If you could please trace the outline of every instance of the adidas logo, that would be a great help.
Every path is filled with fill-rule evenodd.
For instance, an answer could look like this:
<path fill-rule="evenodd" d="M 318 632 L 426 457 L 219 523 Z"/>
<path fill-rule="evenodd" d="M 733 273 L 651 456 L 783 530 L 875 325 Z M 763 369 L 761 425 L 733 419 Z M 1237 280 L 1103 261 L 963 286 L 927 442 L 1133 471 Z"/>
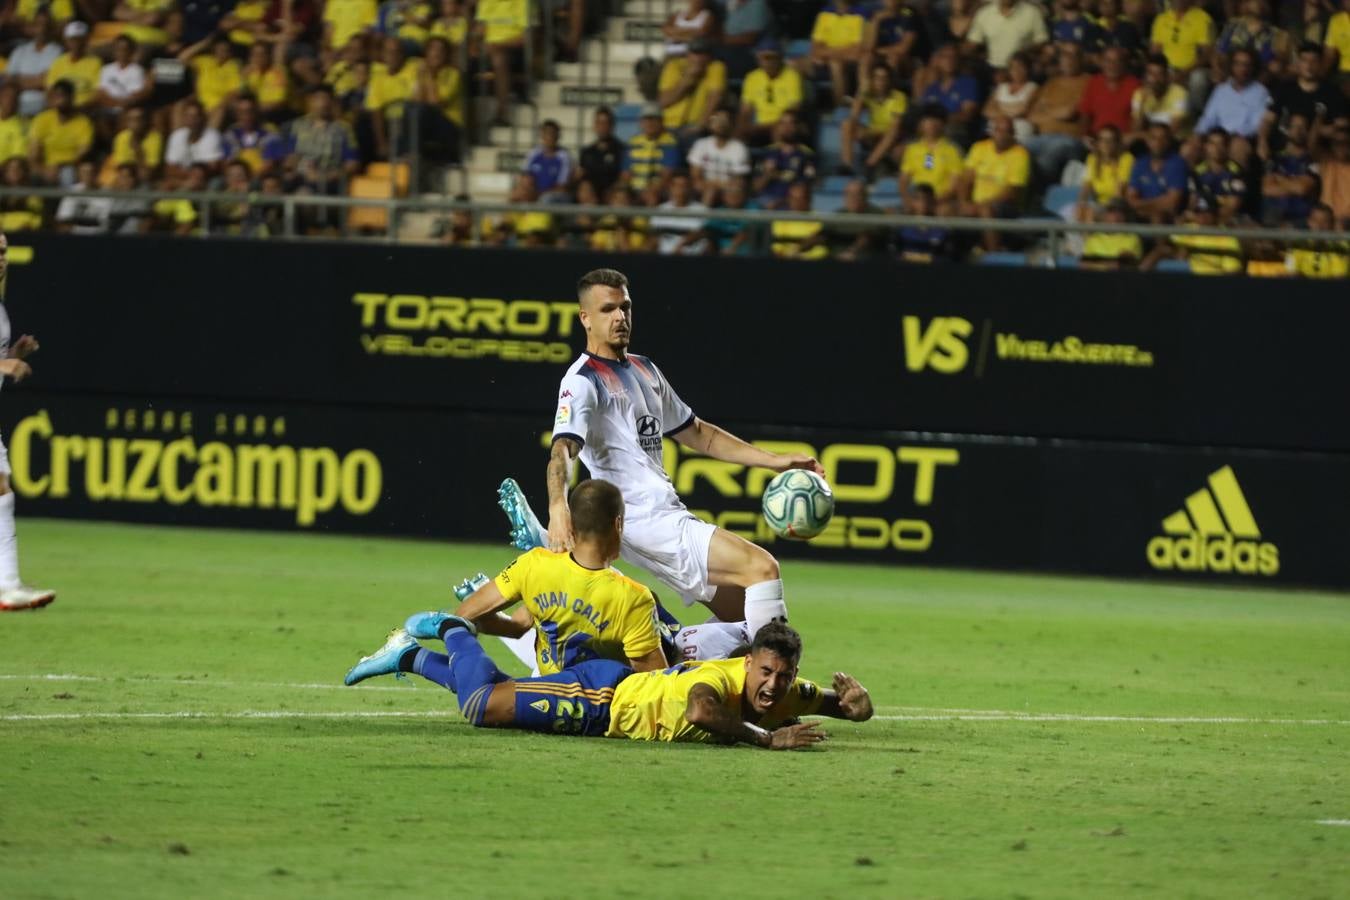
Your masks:
<path fill-rule="evenodd" d="M 1183 508 L 1166 517 L 1162 523 L 1163 534 L 1150 540 L 1147 546 L 1147 559 L 1155 569 L 1171 571 L 1230 573 L 1273 576 L 1279 572 L 1279 554 L 1276 544 L 1262 541 L 1260 531 L 1231 466 L 1225 466 L 1209 475 L 1208 485 L 1187 497 Z"/>

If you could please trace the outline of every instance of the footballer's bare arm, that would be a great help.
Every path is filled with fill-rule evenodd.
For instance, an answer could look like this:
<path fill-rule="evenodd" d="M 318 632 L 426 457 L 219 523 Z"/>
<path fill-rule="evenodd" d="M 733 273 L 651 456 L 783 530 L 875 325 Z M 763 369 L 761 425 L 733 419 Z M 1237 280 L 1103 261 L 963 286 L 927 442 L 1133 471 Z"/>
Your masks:
<path fill-rule="evenodd" d="M 722 461 L 766 468 L 780 472 L 796 468 L 807 469 L 824 476 L 823 469 L 815 458 L 802 454 L 782 454 L 770 452 L 748 442 L 715 425 L 695 416 L 688 426 L 671 435 L 674 440 L 687 447 Z"/>
<path fill-rule="evenodd" d="M 770 731 L 747 722 L 723 705 L 719 696 L 708 684 L 696 684 L 690 691 L 685 713 L 686 720 L 698 728 L 764 749 L 787 750 L 808 747 L 827 739 L 828 735 L 819 729 L 819 722 L 812 722 L 789 725 Z"/>
<path fill-rule="evenodd" d="M 489 581 L 462 602 L 454 611 L 454 616 L 474 622 L 481 633 L 510 637 L 519 636 L 529 629 L 529 623 L 522 630 L 513 618 L 500 612 L 512 602 L 503 596 L 495 581 Z M 528 612 L 525 617 L 528 623 Z"/>
<path fill-rule="evenodd" d="M 833 678 L 833 690 L 824 690 L 821 705 L 818 711 L 820 715 L 860 722 L 870 719 L 875 713 L 867 690 L 853 677 L 841 672 L 835 672 Z"/>
<path fill-rule="evenodd" d="M 521 637 L 527 633 L 535 626 L 527 610 L 522 606 L 513 611 L 510 615 L 499 611 L 475 621 L 480 634 L 486 634 L 509 638 L 516 638 Z"/>
<path fill-rule="evenodd" d="M 557 552 L 573 549 L 573 538 L 570 511 L 567 499 L 567 489 L 575 459 L 581 448 L 577 441 L 568 437 L 560 437 L 553 442 L 546 475 L 549 503 L 548 542 L 550 550 Z"/>

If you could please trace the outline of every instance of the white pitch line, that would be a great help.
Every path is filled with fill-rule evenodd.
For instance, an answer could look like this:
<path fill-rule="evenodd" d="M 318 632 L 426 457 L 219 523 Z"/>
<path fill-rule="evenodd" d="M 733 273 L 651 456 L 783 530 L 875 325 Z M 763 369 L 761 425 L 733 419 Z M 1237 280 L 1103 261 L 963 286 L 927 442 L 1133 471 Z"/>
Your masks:
<path fill-rule="evenodd" d="M 178 686 L 258 688 L 297 690 L 344 690 L 347 686 L 341 684 L 315 683 L 290 683 L 240 682 L 225 680 L 203 680 L 150 677 L 110 678 L 72 674 L 10 674 L 0 676 L 0 681 L 92 682 L 97 683 L 115 683 L 127 685 L 146 684 L 160 684 Z M 407 689 L 406 685 L 401 687 L 373 685 L 363 685 L 361 691 L 398 691 Z"/>
<path fill-rule="evenodd" d="M 288 711 L 246 711 L 221 713 L 184 711 L 155 713 L 107 712 L 58 713 L 48 714 L 13 714 L 0 716 L 0 721 L 20 722 L 95 719 L 134 720 L 282 719 L 367 718 L 444 718 L 460 715 L 457 711 L 446 710 L 442 711 L 334 711 L 330 712 Z"/>
<path fill-rule="evenodd" d="M 1326 819 L 1324 820 L 1317 820 L 1316 824 L 1332 826 L 1345 826 L 1350 827 L 1350 819 Z"/>
<path fill-rule="evenodd" d="M 1247 724 L 1270 725 L 1334 726 L 1350 726 L 1350 720 L 1312 719 L 1284 719 L 1229 717 L 1141 716 L 1128 716 L 1024 713 L 1004 714 L 994 713 L 982 714 L 972 710 L 970 714 L 943 713 L 906 715 L 875 715 L 872 719 L 884 721 L 951 721 L 974 722 L 1056 722 L 1101 723 L 1176 724 Z"/>
<path fill-rule="evenodd" d="M 1020 711 L 906 706 L 880 706 L 879 709 L 908 711 L 902 714 L 873 716 L 878 721 L 1050 722 L 1168 724 L 1246 724 L 1300 726 L 1350 726 L 1350 720 L 1326 719 L 1290 719 L 1224 716 L 1207 717 L 1193 716 L 1096 715 L 1064 713 L 1037 713 Z M 77 674 L 52 673 L 48 674 L 0 674 L 0 681 L 80 682 L 185 686 L 206 686 L 295 690 L 347 690 L 346 686 L 338 684 L 308 683 L 241 682 L 225 680 L 189 680 L 152 677 L 119 679 Z M 244 714 L 150 713 L 143 714 L 129 713 L 110 714 L 91 713 L 0 717 L 4 721 L 97 717 L 189 718 L 198 717 L 274 718 L 299 717 L 343 717 L 348 713 Z M 363 685 L 358 689 L 364 693 L 375 691 L 405 691 L 418 682 L 399 686 Z M 404 714 L 390 711 L 381 715 L 396 717 Z M 375 713 L 351 713 L 358 716 L 375 717 Z"/>

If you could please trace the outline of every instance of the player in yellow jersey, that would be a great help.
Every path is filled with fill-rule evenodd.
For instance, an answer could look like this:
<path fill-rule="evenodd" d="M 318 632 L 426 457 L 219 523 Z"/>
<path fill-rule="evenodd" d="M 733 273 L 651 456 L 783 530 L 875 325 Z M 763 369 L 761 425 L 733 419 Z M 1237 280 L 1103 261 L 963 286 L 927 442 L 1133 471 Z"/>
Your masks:
<path fill-rule="evenodd" d="M 416 639 L 439 639 L 448 622 L 469 622 L 473 631 L 518 638 L 534 627 L 536 668 L 546 676 L 591 659 L 610 659 L 639 672 L 663 669 L 669 661 L 663 649 L 655 597 L 648 588 L 616 571 L 610 564 L 618 558 L 623 528 L 624 502 L 618 489 L 607 481 L 587 480 L 574 487 L 570 500 L 581 505 L 583 524 L 576 527 L 578 539 L 571 553 L 535 548 L 517 558 L 495 579 L 481 586 L 456 609 L 454 617 L 437 611 L 415 614 L 389 640 L 401 648 L 397 653 L 387 653 L 388 647 L 356 664 L 345 681 L 350 685 L 375 675 L 412 671 L 443 684 L 448 662 L 444 655 L 420 648 Z M 523 605 L 508 617 L 503 610 L 519 601 Z"/>
<path fill-rule="evenodd" d="M 634 674 L 625 665 L 609 660 L 589 660 L 553 675 L 511 680 L 496 667 L 477 642 L 470 623 L 449 616 L 442 634 L 449 654 L 443 684 L 458 694 L 461 713 L 476 727 L 505 727 L 542 732 L 669 742 L 746 743 L 766 749 L 794 749 L 814 745 L 828 737 L 815 722 L 797 723 L 798 716 L 819 715 L 865 722 L 874 712 L 868 693 L 857 680 L 841 672 L 835 673 L 831 690 L 797 677 L 802 642 L 796 631 L 781 621 L 770 622 L 757 632 L 748 655 L 739 659 L 683 663 L 665 670 Z"/>

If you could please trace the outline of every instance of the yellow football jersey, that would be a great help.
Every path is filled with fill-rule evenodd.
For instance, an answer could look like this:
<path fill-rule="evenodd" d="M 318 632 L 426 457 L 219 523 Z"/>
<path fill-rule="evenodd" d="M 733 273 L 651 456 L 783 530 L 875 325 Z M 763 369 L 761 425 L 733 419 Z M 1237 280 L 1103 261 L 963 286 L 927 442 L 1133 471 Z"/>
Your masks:
<path fill-rule="evenodd" d="M 535 623 L 537 663 L 541 674 L 553 674 L 586 659 L 605 658 L 621 661 L 643 657 L 660 646 L 654 596 L 649 589 L 612 568 L 593 570 L 578 564 L 569 553 L 556 553 L 540 547 L 521 555 L 496 577 L 495 582 L 503 597 L 512 601 L 522 601 Z"/>
<path fill-rule="evenodd" d="M 966 168 L 974 173 L 974 183 L 971 200 L 976 203 L 990 202 L 1001 195 L 1007 187 L 1023 187 L 1028 184 L 1030 175 L 1030 157 L 1026 149 L 1017 143 L 1000 152 L 991 138 L 977 142 L 966 156 Z"/>
<path fill-rule="evenodd" d="M 960 152 L 956 145 L 944 138 L 940 138 L 936 144 L 930 146 L 920 139 L 906 146 L 902 158 L 901 171 L 909 177 L 911 185 L 929 185 L 940 198 L 950 192 L 963 167 L 963 162 Z"/>
<path fill-rule="evenodd" d="M 644 740 L 716 743 L 730 742 L 727 738 L 693 726 L 685 717 L 689 694 L 696 684 L 706 684 L 716 693 L 724 707 L 738 715 L 743 715 L 742 700 L 746 677 L 746 656 L 723 660 L 685 662 L 664 670 L 631 675 L 618 684 L 611 705 L 611 724 L 605 736 Z M 818 712 L 824 695 L 815 683 L 798 678 L 776 705 L 752 724 L 773 730 L 789 719 Z"/>

